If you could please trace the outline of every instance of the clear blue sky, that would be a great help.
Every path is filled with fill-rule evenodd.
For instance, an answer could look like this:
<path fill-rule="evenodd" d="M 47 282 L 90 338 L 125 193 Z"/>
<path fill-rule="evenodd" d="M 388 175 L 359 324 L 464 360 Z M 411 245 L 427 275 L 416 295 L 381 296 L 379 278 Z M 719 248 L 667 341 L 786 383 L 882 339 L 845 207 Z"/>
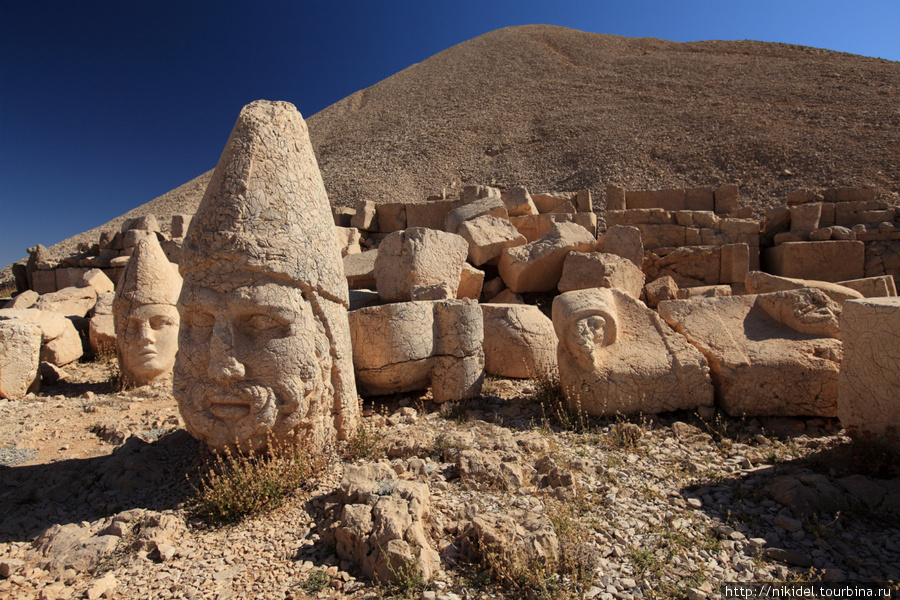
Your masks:
<path fill-rule="evenodd" d="M 540 23 L 560 25 L 591 32 L 682 41 L 751 39 L 813 46 L 898 61 L 900 57 L 900 0 L 814 1 L 730 0 L 681 2 L 650 0 L 607 1 L 455 0 L 320 2 L 315 0 L 232 2 L 149 0 L 89 1 L 0 0 L 0 268 L 26 255 L 26 248 L 39 242 L 47 246 L 98 225 L 164 193 L 213 167 L 241 107 L 254 99 L 287 100 L 307 117 L 348 95 L 455 44 L 504 26 Z"/>

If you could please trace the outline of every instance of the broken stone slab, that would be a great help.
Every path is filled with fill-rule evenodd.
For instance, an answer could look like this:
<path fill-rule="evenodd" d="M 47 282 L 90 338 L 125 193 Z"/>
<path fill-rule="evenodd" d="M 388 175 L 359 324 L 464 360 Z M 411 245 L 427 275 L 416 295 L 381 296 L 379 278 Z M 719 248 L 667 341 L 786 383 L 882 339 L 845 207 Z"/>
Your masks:
<path fill-rule="evenodd" d="M 766 310 L 763 295 L 738 296 L 667 301 L 659 304 L 659 314 L 670 326 L 683 335 L 706 356 L 715 386 L 717 405 L 731 416 L 836 416 L 837 385 L 841 356 L 841 342 L 831 337 L 799 332 L 790 325 L 775 319 L 781 313 Z M 798 297 L 796 307 L 799 317 L 807 307 L 802 297 Z M 836 304 L 827 305 L 828 297 L 820 293 L 819 299 L 833 311 Z M 810 320 L 815 321 L 821 314 L 811 311 Z"/>
<path fill-rule="evenodd" d="M 803 204 L 790 206 L 790 222 L 791 232 L 809 232 L 819 229 L 819 224 L 822 212 L 822 205 L 819 203 L 807 203 Z"/>
<path fill-rule="evenodd" d="M 774 292 L 806 288 L 813 288 L 822 291 L 836 302 L 841 303 L 846 300 L 864 297 L 863 295 L 855 290 L 839 284 L 813 280 L 796 279 L 778 276 L 758 271 L 747 272 L 744 282 L 745 288 L 749 294 L 765 294 Z"/>
<path fill-rule="evenodd" d="M 376 215 L 378 226 L 378 231 L 382 233 L 390 233 L 407 229 L 406 204 L 397 202 L 379 203 L 376 206 Z"/>
<path fill-rule="evenodd" d="M 543 314 L 537 306 L 520 304 L 491 304 L 481 304 L 483 316 L 484 332 L 483 348 L 485 359 L 485 372 L 499 377 L 522 378 L 534 378 L 549 377 L 556 373 L 557 338 L 551 320 Z"/>
<path fill-rule="evenodd" d="M 16 308 L 20 309 L 31 308 L 37 301 L 40 297 L 40 294 L 32 290 L 25 290 L 17 295 L 7 302 L 3 308 Z"/>
<path fill-rule="evenodd" d="M 41 329 L 33 323 L 16 320 L 0 320 L 0 398 L 15 400 L 23 398 L 29 393 L 38 391 L 40 387 L 40 378 L 38 369 L 40 362 L 41 340 Z"/>
<path fill-rule="evenodd" d="M 593 213 L 593 205 L 591 192 L 588 188 L 577 192 L 575 198 L 576 211 L 580 213 Z"/>
<path fill-rule="evenodd" d="M 354 376 L 347 313 L 349 295 L 328 198 L 304 120 L 293 105 L 285 102 L 255 101 L 242 109 L 218 162 L 183 245 L 181 269 L 183 284 L 177 307 L 181 316 L 173 390 L 188 432 L 218 450 L 262 451 L 270 444 L 301 444 L 315 454 L 356 432 L 359 407 Z"/>
<path fill-rule="evenodd" d="M 626 208 L 626 203 L 625 190 L 617 186 L 608 183 L 605 194 L 606 206 L 606 211 L 624 211 Z"/>
<path fill-rule="evenodd" d="M 39 310 L 58 313 L 64 316 L 82 318 L 86 316 L 96 303 L 98 293 L 93 287 L 68 287 L 55 292 L 42 295 L 33 307 Z"/>
<path fill-rule="evenodd" d="M 406 205 L 407 228 L 422 227 L 438 230 L 444 230 L 444 226 L 447 215 L 453 210 L 463 205 L 462 201 L 452 200 L 435 200 L 422 203 L 410 203 Z"/>
<path fill-rule="evenodd" d="M 449 212 L 445 220 L 444 229 L 447 233 L 457 233 L 460 226 L 466 221 L 474 219 L 484 215 L 488 215 L 507 220 L 509 216 L 506 206 L 499 196 L 480 199 L 464 205 Z"/>
<path fill-rule="evenodd" d="M 508 288 L 516 293 L 549 291 L 555 289 L 562 273 L 562 265 L 569 252 L 593 250 L 596 242 L 593 236 L 582 227 L 571 223 L 554 223 L 549 233 L 538 241 L 504 250 L 499 263 L 499 272 Z"/>
<path fill-rule="evenodd" d="M 674 410 L 695 410 L 701 406 L 712 406 L 713 391 L 706 359 L 680 335 L 671 330 L 656 313 L 641 302 L 616 289 L 599 288 L 569 292 L 556 297 L 553 302 L 553 325 L 559 340 L 557 351 L 560 382 L 570 409 L 598 416 L 641 413 L 650 414 Z"/>
<path fill-rule="evenodd" d="M 477 302 L 469 300 L 401 302 L 369 307 L 349 312 L 349 318 L 355 371 L 360 394 L 381 395 L 431 388 L 435 402 L 475 397 L 480 390 L 484 368 L 482 315 Z"/>
<path fill-rule="evenodd" d="M 521 235 L 508 219 L 503 219 L 487 215 L 463 222 L 458 228 L 457 233 L 468 242 L 468 261 L 475 266 L 479 266 L 498 258 L 506 248 L 524 245 L 526 241 L 525 237 Z"/>
<path fill-rule="evenodd" d="M 884 297 L 897 296 L 897 290 L 893 276 L 888 275 L 887 275 L 838 282 L 838 285 L 852 289 L 858 292 L 864 297 L 870 298 L 875 297 Z"/>
<path fill-rule="evenodd" d="M 354 227 L 335 227 L 335 232 L 342 257 L 352 254 L 357 254 L 363 252 L 360 245 L 361 237 L 360 231 Z"/>
<path fill-rule="evenodd" d="M 424 228 L 414 228 L 390 234 L 382 241 L 375 262 L 374 269 L 377 291 L 386 302 L 400 302 L 409 300 L 412 287 L 446 283 L 450 285 L 453 298 L 457 293 L 463 264 L 470 249 L 465 239 L 457 235 Z"/>
<path fill-rule="evenodd" d="M 597 216 L 593 213 L 553 213 L 551 214 L 527 215 L 515 217 L 510 217 L 510 221 L 528 242 L 534 242 L 548 234 L 555 223 L 561 223 L 565 222 L 574 223 L 583 227 L 593 236 L 597 233 Z"/>
<path fill-rule="evenodd" d="M 81 287 L 90 287 L 94 289 L 98 295 L 109 292 L 113 292 L 115 289 L 115 285 L 103 271 L 95 268 L 90 270 L 84 274 L 81 280 Z"/>
<path fill-rule="evenodd" d="M 343 266 L 348 285 L 350 290 L 369 289 L 376 289 L 375 264 L 378 254 L 378 249 L 374 249 L 358 254 L 351 254 L 343 257 Z"/>
<path fill-rule="evenodd" d="M 840 372 L 837 411 L 842 425 L 851 435 L 860 439 L 878 440 L 900 451 L 900 350 L 900 297 L 852 299 L 844 303 L 840 327 L 844 353 Z"/>
<path fill-rule="evenodd" d="M 630 261 L 638 268 L 642 268 L 644 252 L 640 229 L 632 226 L 614 225 L 607 230 L 598 240 L 598 251 L 603 253 L 614 254 Z"/>
<path fill-rule="evenodd" d="M 561 277 L 557 287 L 561 293 L 575 290 L 591 288 L 617 288 L 634 298 L 640 298 L 644 285 L 645 277 L 641 270 L 630 261 L 617 255 L 598 252 L 581 252 L 573 251 L 568 254 L 564 260 Z"/>

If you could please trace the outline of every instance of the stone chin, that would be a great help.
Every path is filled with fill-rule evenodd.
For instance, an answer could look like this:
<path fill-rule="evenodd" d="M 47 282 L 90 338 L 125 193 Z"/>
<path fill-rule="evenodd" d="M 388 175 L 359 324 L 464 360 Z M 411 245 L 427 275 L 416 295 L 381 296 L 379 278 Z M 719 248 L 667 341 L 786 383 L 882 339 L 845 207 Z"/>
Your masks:
<path fill-rule="evenodd" d="M 135 385 L 143 385 L 151 383 L 166 376 L 171 374 L 175 363 L 175 357 L 163 357 L 154 350 L 149 350 L 138 355 L 128 354 L 124 356 L 126 370 L 129 373 L 130 379 Z"/>
<path fill-rule="evenodd" d="M 176 390 L 186 428 L 192 435 L 218 450 L 230 449 L 242 452 L 257 452 L 265 449 L 272 440 L 286 440 L 299 430 L 305 428 L 304 417 L 309 411 L 308 394 L 297 393 L 305 387 L 303 383 L 293 389 L 267 386 L 252 382 L 240 382 L 233 384 L 176 381 Z"/>

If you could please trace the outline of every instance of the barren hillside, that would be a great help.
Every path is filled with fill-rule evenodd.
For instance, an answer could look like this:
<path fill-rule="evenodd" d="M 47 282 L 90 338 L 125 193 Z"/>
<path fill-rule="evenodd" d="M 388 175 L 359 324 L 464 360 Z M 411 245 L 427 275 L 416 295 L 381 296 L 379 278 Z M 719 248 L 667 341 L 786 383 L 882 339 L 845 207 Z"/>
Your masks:
<path fill-rule="evenodd" d="M 783 200 L 786 191 L 809 186 L 872 186 L 889 195 L 900 192 L 900 63 L 806 47 L 748 41 L 681 43 L 586 33 L 554 26 L 535 25 L 500 29 L 453 47 L 350 96 L 309 118 L 310 131 L 332 203 L 351 206 L 359 198 L 378 200 L 413 200 L 467 183 L 525 184 L 534 190 L 574 190 L 588 187 L 601 202 L 608 182 L 636 189 L 739 183 L 743 199 L 760 209 Z M 128 213 L 165 215 L 192 212 L 201 199 L 208 173 Z M 81 235 L 54 246 L 57 253 L 74 247 Z M 103 226 L 89 233 L 93 241 Z M 222 123 L 223 133 L 233 124 Z"/>

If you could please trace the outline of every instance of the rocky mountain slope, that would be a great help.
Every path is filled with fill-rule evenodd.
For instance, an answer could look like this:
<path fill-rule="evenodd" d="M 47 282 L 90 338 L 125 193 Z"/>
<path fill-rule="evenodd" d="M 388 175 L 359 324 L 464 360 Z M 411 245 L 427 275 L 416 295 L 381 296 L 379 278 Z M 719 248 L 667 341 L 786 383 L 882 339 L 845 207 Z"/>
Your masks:
<path fill-rule="evenodd" d="M 332 203 L 351 206 L 359 199 L 412 201 L 469 183 L 523 184 L 536 191 L 591 189 L 602 213 L 604 187 L 610 182 L 633 190 L 739 183 L 743 200 L 761 214 L 763 207 L 782 202 L 787 192 L 801 187 L 868 186 L 887 196 L 900 192 L 900 63 L 806 47 L 749 41 L 713 41 L 682 43 L 587 33 L 555 26 L 537 25 L 499 29 L 451 48 L 348 97 L 308 118 L 310 132 Z M 122 216 L 191 213 L 200 201 L 210 173 L 205 174 Z M 99 232 L 120 219 L 53 246 L 54 254 L 69 252 L 82 240 L 96 241 Z"/>

